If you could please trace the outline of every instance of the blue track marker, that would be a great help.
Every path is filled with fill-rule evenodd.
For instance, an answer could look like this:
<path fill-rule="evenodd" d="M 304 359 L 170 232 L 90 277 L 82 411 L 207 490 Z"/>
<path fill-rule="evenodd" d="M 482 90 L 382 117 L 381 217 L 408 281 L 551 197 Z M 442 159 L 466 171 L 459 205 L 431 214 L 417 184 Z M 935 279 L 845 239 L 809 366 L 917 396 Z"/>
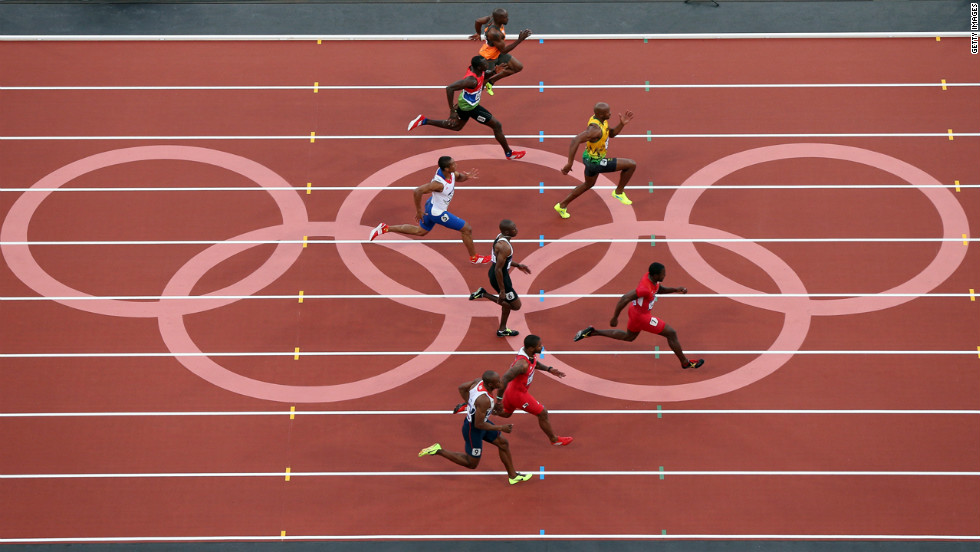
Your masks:
<path fill-rule="evenodd" d="M 545 468 L 544 466 L 540 466 L 539 477 L 540 480 L 543 480 L 545 477 Z"/>
<path fill-rule="evenodd" d="M 544 236 L 543 234 L 539 236 L 539 247 L 543 247 L 544 245 Z"/>
<path fill-rule="evenodd" d="M 544 91 L 544 85 L 543 81 L 539 81 L 539 92 L 543 93 Z"/>
<path fill-rule="evenodd" d="M 540 358 L 544 358 L 545 356 L 545 351 L 546 351 L 544 347 L 542 347 L 542 350 L 540 354 Z"/>
<path fill-rule="evenodd" d="M 659 359 L 660 357 L 659 346 L 655 346 L 655 359 Z"/>
<path fill-rule="evenodd" d="M 545 535 L 545 530 L 543 529 L 540 530 L 540 535 Z"/>
<path fill-rule="evenodd" d="M 543 131 L 539 131 L 539 142 L 544 142 L 544 131 L 542 130 Z"/>
<path fill-rule="evenodd" d="M 539 44 L 543 44 L 544 43 L 544 39 L 542 38 L 540 39 L 539 40 Z"/>
<path fill-rule="evenodd" d="M 539 193 L 543 194 L 544 192 L 544 182 L 542 181 L 543 182 L 539 182 Z"/>
<path fill-rule="evenodd" d="M 539 292 L 540 302 L 543 302 L 544 300 L 544 293 L 545 293 L 543 289 L 542 288 Z"/>

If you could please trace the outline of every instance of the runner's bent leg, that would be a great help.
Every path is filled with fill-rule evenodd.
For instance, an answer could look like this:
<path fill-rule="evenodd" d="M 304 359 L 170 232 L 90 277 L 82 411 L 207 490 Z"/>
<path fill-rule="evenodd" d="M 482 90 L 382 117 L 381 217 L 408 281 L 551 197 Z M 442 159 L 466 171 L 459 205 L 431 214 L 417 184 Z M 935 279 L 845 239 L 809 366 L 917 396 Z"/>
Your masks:
<path fill-rule="evenodd" d="M 585 176 L 584 182 L 571 191 L 568 196 L 559 203 L 560 207 L 563 209 L 567 209 L 568 205 L 574 200 L 585 192 L 592 188 L 595 184 L 599 174 L 591 176 Z"/>
<path fill-rule="evenodd" d="M 491 443 L 498 447 L 499 456 L 508 474 L 508 477 L 512 479 L 516 477 L 517 473 L 513 466 L 513 464 L 508 442 L 501 434 Z"/>
<path fill-rule="evenodd" d="M 615 191 L 618 194 L 622 194 L 625 188 L 635 171 L 636 167 L 636 163 L 631 159 L 617 158 L 617 170 L 621 170 L 620 180 Z"/>
<path fill-rule="evenodd" d="M 682 349 L 674 329 L 667 324 L 660 335 L 664 336 L 667 340 L 670 347 L 681 362 L 682 367 L 688 367 L 689 362 Z"/>

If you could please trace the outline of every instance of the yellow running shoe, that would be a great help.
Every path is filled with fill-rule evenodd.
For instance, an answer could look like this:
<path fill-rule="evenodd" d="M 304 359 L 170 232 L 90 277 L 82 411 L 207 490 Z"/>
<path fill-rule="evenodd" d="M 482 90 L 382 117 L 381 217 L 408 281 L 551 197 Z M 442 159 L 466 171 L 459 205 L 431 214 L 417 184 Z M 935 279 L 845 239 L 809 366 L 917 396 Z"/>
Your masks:
<path fill-rule="evenodd" d="M 533 476 L 530 474 L 523 474 L 518 472 L 514 478 L 509 478 L 509 482 L 511 485 L 515 484 L 529 480 Z"/>
<path fill-rule="evenodd" d="M 417 454 L 420 457 L 427 455 L 431 455 L 435 454 L 442 448 L 440 444 L 437 443 L 433 445 L 423 449 Z"/>
<path fill-rule="evenodd" d="M 486 93 L 487 91 L 488 95 L 493 96 L 494 94 L 492 85 L 489 81 L 485 85 Z"/>
<path fill-rule="evenodd" d="M 613 197 L 625 205 L 632 205 L 633 202 L 625 195 L 625 192 L 621 194 L 617 194 L 614 189 L 612 193 Z"/>
<path fill-rule="evenodd" d="M 554 206 L 554 209 L 559 215 L 562 219 L 566 219 L 570 218 L 570 216 L 567 212 L 567 210 L 560 207 L 560 203 Z"/>

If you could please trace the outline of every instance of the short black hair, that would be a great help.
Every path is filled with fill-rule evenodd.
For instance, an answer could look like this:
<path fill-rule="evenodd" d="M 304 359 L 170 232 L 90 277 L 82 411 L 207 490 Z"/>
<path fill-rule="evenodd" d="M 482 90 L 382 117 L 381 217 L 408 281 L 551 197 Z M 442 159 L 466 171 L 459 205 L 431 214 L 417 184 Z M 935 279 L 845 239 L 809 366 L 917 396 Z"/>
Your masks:
<path fill-rule="evenodd" d="M 498 376 L 497 372 L 496 372 L 492 370 L 486 370 L 482 375 L 482 381 L 486 383 L 487 382 L 491 379 Z"/>
<path fill-rule="evenodd" d="M 659 273 L 665 269 L 664 265 L 658 262 L 655 262 L 650 265 L 648 269 L 648 273 L 652 276 Z"/>
<path fill-rule="evenodd" d="M 506 229 L 514 226 L 514 222 L 508 219 L 502 219 L 499 224 L 499 228 L 501 232 Z"/>
<path fill-rule="evenodd" d="M 472 58 L 471 59 L 471 63 L 470 67 L 472 68 L 476 68 L 478 64 L 482 63 L 485 64 L 487 63 L 485 58 L 480 55 L 477 55 Z"/>
<path fill-rule="evenodd" d="M 542 339 L 538 336 L 533 334 L 528 334 L 524 339 L 524 348 L 535 346 Z"/>
<path fill-rule="evenodd" d="M 454 159 L 450 156 L 441 156 L 438 161 L 439 168 L 444 170 L 448 169 L 450 164 Z"/>

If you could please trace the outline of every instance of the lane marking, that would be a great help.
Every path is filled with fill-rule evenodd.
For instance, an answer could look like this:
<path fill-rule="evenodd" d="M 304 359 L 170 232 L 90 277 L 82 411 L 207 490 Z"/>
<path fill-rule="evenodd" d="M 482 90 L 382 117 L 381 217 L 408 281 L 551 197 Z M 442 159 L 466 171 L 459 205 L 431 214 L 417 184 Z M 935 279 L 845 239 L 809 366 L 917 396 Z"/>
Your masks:
<path fill-rule="evenodd" d="M 897 88 L 934 87 L 936 82 L 920 83 L 753 83 L 701 84 L 695 83 L 653 84 L 646 81 L 642 84 L 582 84 L 548 85 L 549 89 L 643 89 L 647 92 L 651 89 L 745 89 L 788 88 Z M 229 91 L 240 90 L 263 91 L 288 91 L 295 90 L 306 91 L 311 89 L 310 85 L 191 85 L 157 86 L 128 85 L 124 86 L 0 86 L 0 91 L 197 91 Z M 445 86 L 435 85 L 319 85 L 315 82 L 312 88 L 316 94 L 319 90 L 329 91 L 370 90 L 384 91 L 399 90 L 443 90 Z M 515 91 L 520 90 L 540 90 L 540 85 L 503 85 L 499 88 Z M 970 82 L 956 83 L 947 82 L 946 87 L 980 87 L 980 82 Z"/>
<path fill-rule="evenodd" d="M 291 473 L 291 469 L 290 467 L 286 467 L 285 474 L 285 481 L 290 481 Z"/>
<path fill-rule="evenodd" d="M 970 288 L 969 292 L 970 300 L 971 302 L 975 302 L 975 290 L 974 288 Z"/>
<path fill-rule="evenodd" d="M 130 240 L 54 241 L 0 241 L 0 245 L 57 246 L 118 245 L 205 245 L 238 244 L 274 245 L 281 244 L 301 244 L 305 247 L 309 244 L 358 244 L 371 243 L 367 240 L 335 239 L 310 239 L 305 235 L 303 239 L 227 240 Z M 893 238 L 873 237 L 838 238 L 661 238 L 662 243 L 830 243 L 926 243 L 959 242 L 980 241 L 980 238 L 971 238 L 962 233 L 961 238 L 923 237 L 897 237 Z M 647 238 L 637 238 L 557 238 L 545 240 L 549 243 L 645 243 Z M 459 240 L 445 239 L 405 239 L 386 242 L 391 245 L 446 244 L 455 243 Z M 512 243 L 540 243 L 540 240 L 524 239 L 513 239 Z M 473 240 L 474 243 L 493 243 L 491 239 Z"/>
<path fill-rule="evenodd" d="M 947 90 L 947 83 L 945 79 L 941 79 L 942 90 Z"/>
<path fill-rule="evenodd" d="M 880 133 L 728 133 L 652 134 L 652 130 L 644 134 L 618 134 L 617 139 L 642 138 L 650 142 L 653 138 L 664 139 L 700 138 L 859 138 L 890 137 L 930 137 L 947 136 L 952 140 L 952 128 L 944 133 L 928 132 Z M 100 141 L 171 140 L 189 141 L 204 140 L 309 140 L 312 144 L 318 136 L 312 130 L 308 136 L 282 135 L 209 135 L 157 136 L 120 135 L 82 136 L 0 136 L 0 141 L 71 141 L 94 140 Z M 318 138 L 329 140 L 485 140 L 486 136 L 473 134 L 455 135 L 436 134 L 430 135 L 415 134 L 409 135 L 323 135 Z M 540 130 L 538 135 L 520 134 L 510 135 L 509 138 L 518 139 L 544 138 L 555 139 L 569 139 L 575 136 L 570 134 L 546 134 Z M 980 137 L 980 132 L 964 132 L 955 134 L 962 137 Z"/>
<path fill-rule="evenodd" d="M 310 143 L 314 143 L 316 138 L 316 135 L 314 131 L 311 131 L 309 137 Z"/>
<path fill-rule="evenodd" d="M 317 81 L 318 82 L 314 82 L 314 87 L 313 91 L 314 93 L 318 93 L 319 91 L 319 82 Z"/>
<path fill-rule="evenodd" d="M 950 127 L 947 132 L 949 141 L 953 141 L 954 140 L 954 136 L 953 131 Z"/>
<path fill-rule="evenodd" d="M 970 297 L 970 293 L 944 293 L 927 292 L 923 293 L 809 293 L 805 294 L 787 293 L 747 293 L 717 294 L 713 293 L 701 294 L 693 293 L 664 296 L 657 300 L 665 300 L 707 298 L 717 299 L 740 298 L 782 299 L 803 298 L 851 298 L 855 297 L 874 298 L 957 298 Z M 261 299 L 269 300 L 294 299 L 298 295 L 199 295 L 193 296 L 145 295 L 91 296 L 36 296 L 0 297 L 0 301 L 46 301 L 133 300 L 183 301 L 188 300 L 238 300 Z M 425 300 L 455 298 L 468 298 L 468 295 L 430 294 L 404 295 L 400 294 L 384 295 L 350 294 L 325 294 L 319 295 L 312 294 L 301 296 L 312 299 L 408 299 Z M 620 294 L 586 293 L 578 294 L 562 294 L 552 293 L 548 296 L 555 298 L 597 298 L 601 299 L 622 297 Z"/>
<path fill-rule="evenodd" d="M 954 180 L 955 191 L 958 192 L 960 192 L 960 188 L 961 188 L 959 180 Z"/>
<path fill-rule="evenodd" d="M 295 347 L 294 354 L 293 358 L 295 359 L 293 360 L 299 360 L 300 356 L 300 347 Z"/>
<path fill-rule="evenodd" d="M 290 413 L 289 418 L 290 420 L 294 420 L 295 418 L 296 408 L 295 406 L 291 406 L 290 409 Z"/>
<path fill-rule="evenodd" d="M 129 187 L 98 188 L 74 187 L 68 188 L 60 187 L 58 188 L 0 188 L 0 192 L 44 192 L 48 193 L 59 192 L 143 192 L 160 191 L 164 192 L 177 191 L 257 191 L 266 192 L 285 191 L 294 192 L 302 189 L 297 187 L 270 187 L 266 188 L 250 187 Z M 897 184 L 867 185 L 863 184 L 847 185 L 726 185 L 704 186 L 698 185 L 684 186 L 685 189 L 744 190 L 794 190 L 819 189 L 909 189 L 908 185 Z M 353 191 L 357 190 L 372 191 L 392 191 L 415 190 L 410 186 L 364 186 L 360 187 L 348 186 L 326 186 L 311 188 L 320 191 Z M 542 190 L 570 190 L 576 187 L 571 185 L 563 186 L 545 186 L 535 186 L 467 186 L 467 190 Z M 924 185 L 916 186 L 924 189 L 933 188 L 952 189 L 960 185 Z M 669 190 L 681 189 L 680 185 L 658 185 L 658 189 Z M 595 185 L 592 189 L 613 190 L 615 186 Z M 959 186 L 966 188 L 980 188 L 980 184 L 967 184 Z M 647 183 L 652 187 L 652 182 Z"/>
<path fill-rule="evenodd" d="M 566 415 L 648 415 L 655 414 L 660 418 L 664 413 L 675 414 L 704 415 L 870 415 L 927 415 L 980 416 L 980 410 L 915 410 L 847 409 L 841 410 L 823 409 L 665 409 L 658 405 L 656 410 L 637 410 L 633 409 L 619 410 L 550 410 L 551 413 Z M 179 417 L 190 416 L 194 417 L 223 416 L 282 416 L 288 413 L 281 411 L 192 411 L 172 412 L 157 411 L 153 412 L 56 412 L 0 413 L 0 418 L 123 417 Z M 295 415 L 308 416 L 367 416 L 446 415 L 446 409 L 437 410 L 404 410 L 352 411 L 347 410 L 297 411 L 289 411 L 292 420 Z M 522 410 L 515 413 L 523 416 Z"/>
<path fill-rule="evenodd" d="M 298 303 L 303 303 L 304 299 L 304 291 L 302 290 L 300 290 L 298 296 Z"/>
<path fill-rule="evenodd" d="M 307 195 L 311 195 L 312 189 L 312 183 L 308 181 L 306 191 Z"/>

